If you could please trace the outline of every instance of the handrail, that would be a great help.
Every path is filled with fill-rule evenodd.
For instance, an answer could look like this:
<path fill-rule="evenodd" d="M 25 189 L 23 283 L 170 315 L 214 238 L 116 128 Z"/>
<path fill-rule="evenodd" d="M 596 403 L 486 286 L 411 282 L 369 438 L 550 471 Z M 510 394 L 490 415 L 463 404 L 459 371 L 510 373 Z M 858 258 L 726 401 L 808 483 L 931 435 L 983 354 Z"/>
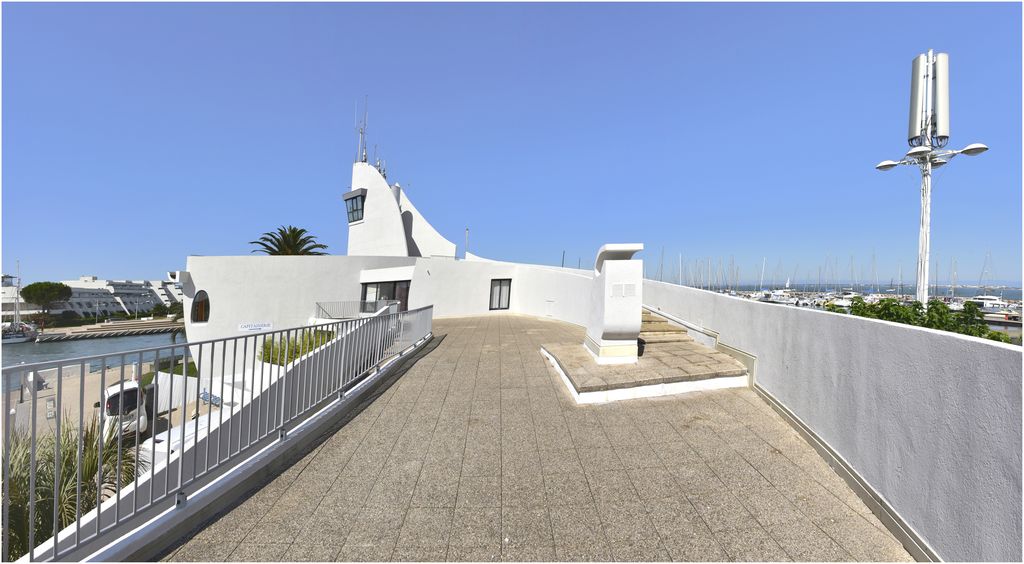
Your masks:
<path fill-rule="evenodd" d="M 377 310 L 378 315 L 225 338 L 14 366 L 3 368 L 3 559 L 52 560 L 70 558 L 138 527 L 155 513 L 182 503 L 193 490 L 277 440 L 284 440 L 289 429 L 353 387 L 376 378 L 381 365 L 431 334 L 432 305 L 407 312 L 383 313 L 390 305 Z M 104 471 L 83 474 L 83 459 L 87 455 L 103 460 Z M 40 377 L 54 369 L 59 376 L 52 387 L 40 388 Z M 220 406 L 203 401 L 202 391 L 221 400 Z"/>
<path fill-rule="evenodd" d="M 326 302 L 316 302 L 316 313 L 313 317 L 325 319 L 349 319 L 363 317 L 367 315 L 376 315 L 382 307 L 390 306 L 394 306 L 392 312 L 397 311 L 397 307 L 401 303 L 397 300 L 377 300 L 375 301 L 348 301 Z"/>

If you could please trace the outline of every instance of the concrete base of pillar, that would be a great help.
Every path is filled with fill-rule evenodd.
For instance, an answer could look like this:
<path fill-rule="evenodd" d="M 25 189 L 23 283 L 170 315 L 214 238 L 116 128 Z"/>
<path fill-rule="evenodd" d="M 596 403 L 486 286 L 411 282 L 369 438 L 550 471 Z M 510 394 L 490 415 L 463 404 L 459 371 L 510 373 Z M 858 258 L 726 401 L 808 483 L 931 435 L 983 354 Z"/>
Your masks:
<path fill-rule="evenodd" d="M 598 364 L 602 365 L 625 364 L 635 364 L 638 360 L 638 345 L 636 340 L 603 340 L 600 344 L 587 335 L 584 342 L 584 346 Z"/>

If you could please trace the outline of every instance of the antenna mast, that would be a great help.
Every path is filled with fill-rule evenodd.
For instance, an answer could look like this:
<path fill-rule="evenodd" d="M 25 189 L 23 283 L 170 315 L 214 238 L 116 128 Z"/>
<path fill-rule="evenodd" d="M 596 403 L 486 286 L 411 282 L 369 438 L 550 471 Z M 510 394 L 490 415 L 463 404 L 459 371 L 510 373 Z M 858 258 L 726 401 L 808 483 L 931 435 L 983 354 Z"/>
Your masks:
<path fill-rule="evenodd" d="M 362 123 L 357 125 L 359 140 L 357 151 L 357 162 L 367 162 L 367 149 L 366 134 L 368 122 L 368 95 L 364 101 L 364 114 Z"/>

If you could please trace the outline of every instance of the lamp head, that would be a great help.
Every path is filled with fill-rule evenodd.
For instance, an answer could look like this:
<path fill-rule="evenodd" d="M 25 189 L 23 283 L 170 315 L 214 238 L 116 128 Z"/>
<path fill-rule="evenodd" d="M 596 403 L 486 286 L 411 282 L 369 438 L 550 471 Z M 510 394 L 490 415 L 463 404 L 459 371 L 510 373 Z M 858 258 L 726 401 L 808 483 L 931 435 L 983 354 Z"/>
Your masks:
<path fill-rule="evenodd" d="M 906 157 L 915 160 L 919 160 L 927 157 L 927 155 L 931 152 L 931 148 L 926 146 L 921 146 L 911 149 L 906 155 Z"/>
<path fill-rule="evenodd" d="M 974 156 L 982 153 L 988 150 L 988 148 L 986 145 L 979 143 L 973 143 L 961 149 L 960 153 L 970 156 Z"/>
<path fill-rule="evenodd" d="M 899 163 L 895 161 L 889 160 L 885 160 L 878 164 L 875 168 L 880 171 L 884 171 L 889 170 L 899 165 Z"/>

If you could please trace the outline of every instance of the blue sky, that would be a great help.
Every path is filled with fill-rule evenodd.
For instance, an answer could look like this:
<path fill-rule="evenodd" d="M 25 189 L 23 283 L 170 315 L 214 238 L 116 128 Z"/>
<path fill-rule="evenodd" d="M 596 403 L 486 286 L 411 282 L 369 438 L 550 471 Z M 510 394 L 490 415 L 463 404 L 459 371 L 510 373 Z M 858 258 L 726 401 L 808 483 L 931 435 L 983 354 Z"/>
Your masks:
<path fill-rule="evenodd" d="M 992 149 L 978 158 L 961 157 L 935 174 L 931 248 L 945 280 L 955 256 L 960 283 L 976 283 L 990 251 L 996 279 L 1019 281 L 1021 270 L 1021 6 L 1017 4 L 491 4 L 487 5 L 219 4 L 4 4 L 2 28 L 2 262 L 7 273 L 19 258 L 25 281 L 75 278 L 85 273 L 110 278 L 155 278 L 184 267 L 186 255 L 248 255 L 248 241 L 284 223 L 306 227 L 336 254 L 345 254 L 346 226 L 341 194 L 348 190 L 356 142 L 352 117 L 355 103 L 370 99 L 370 141 L 388 161 L 389 180 L 401 182 L 422 213 L 461 250 L 468 225 L 471 251 L 491 258 L 548 264 L 589 262 L 603 242 L 644 242 L 648 264 L 656 267 L 663 246 L 672 274 L 679 257 L 738 263 L 743 279 L 756 279 L 765 256 L 767 275 L 817 278 L 818 267 L 838 261 L 839 273 L 869 276 L 874 252 L 880 280 L 887 283 L 902 263 L 905 282 L 912 283 L 917 250 L 920 176 L 906 167 L 880 174 L 873 165 L 905 153 L 910 60 L 930 47 L 951 54 L 952 147 L 983 141 Z"/>

